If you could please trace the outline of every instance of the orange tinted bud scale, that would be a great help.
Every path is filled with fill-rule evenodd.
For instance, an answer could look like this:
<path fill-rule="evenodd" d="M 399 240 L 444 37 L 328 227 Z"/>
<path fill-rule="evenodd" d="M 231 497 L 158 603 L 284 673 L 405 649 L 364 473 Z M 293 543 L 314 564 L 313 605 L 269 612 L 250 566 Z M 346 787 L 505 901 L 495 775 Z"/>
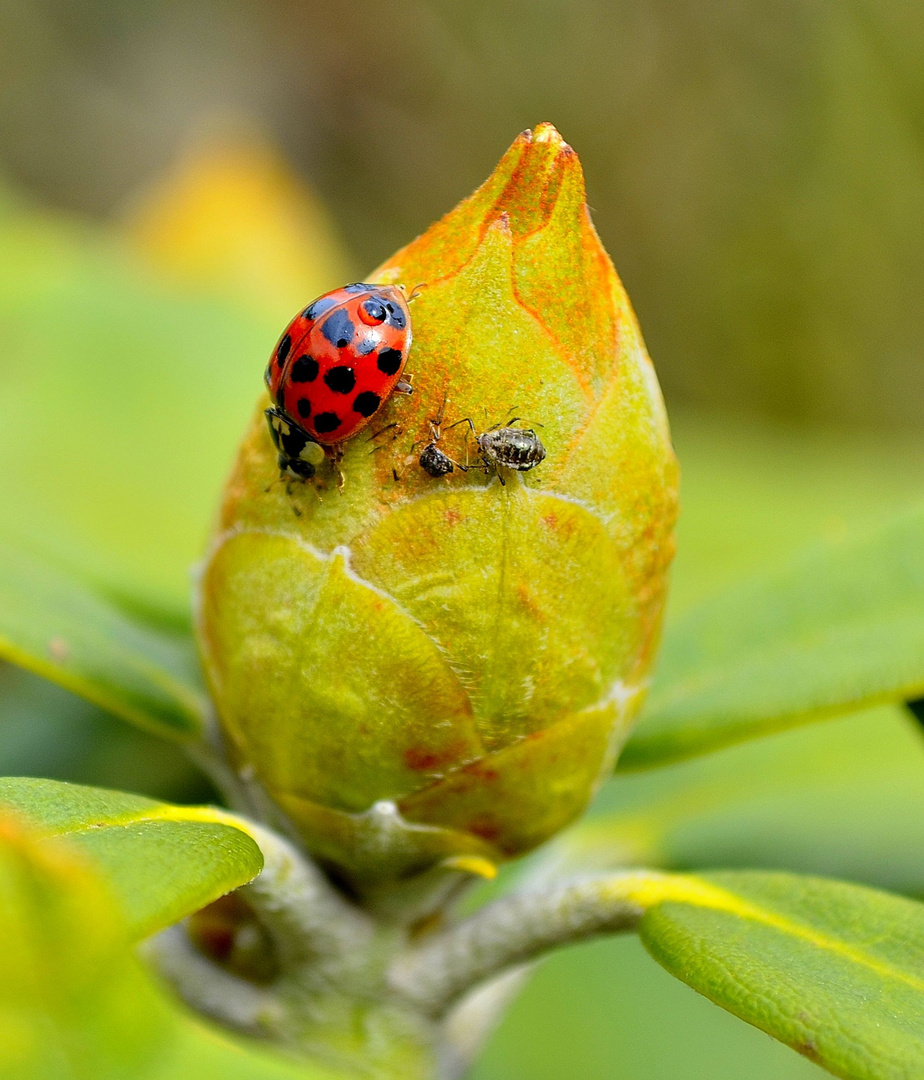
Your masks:
<path fill-rule="evenodd" d="M 369 363 L 390 394 L 402 374 L 375 371 L 384 347 L 408 352 L 411 328 L 378 320 L 384 295 L 407 320 L 407 301 L 394 285 L 355 285 L 320 298 L 287 327 L 268 368 L 273 442 L 296 462 L 294 472 L 339 454 L 347 484 L 342 498 L 301 497 L 271 483 L 275 467 L 261 403 L 229 482 L 218 531 L 202 577 L 199 634 L 209 682 L 228 742 L 316 857 L 360 889 L 382 888 L 452 859 L 501 861 L 533 849 L 580 814 L 611 769 L 644 695 L 658 637 L 673 543 L 678 478 L 657 383 L 628 299 L 589 219 L 579 161 L 553 128 L 544 125 L 519 137 L 482 188 L 370 276 L 380 281 L 429 283 L 414 305 L 415 395 L 392 414 L 386 404 L 367 438 L 351 439 L 369 420 L 358 415 L 334 432 L 318 430 L 317 415 L 351 399 L 323 382 L 330 367 L 352 366 L 356 379 Z M 351 329 L 343 345 L 326 322 L 349 312 Z M 304 355 L 319 362 L 313 381 L 294 378 Z M 298 402 L 306 390 L 311 409 L 301 417 Z M 367 335 L 384 335 L 366 353 Z"/>

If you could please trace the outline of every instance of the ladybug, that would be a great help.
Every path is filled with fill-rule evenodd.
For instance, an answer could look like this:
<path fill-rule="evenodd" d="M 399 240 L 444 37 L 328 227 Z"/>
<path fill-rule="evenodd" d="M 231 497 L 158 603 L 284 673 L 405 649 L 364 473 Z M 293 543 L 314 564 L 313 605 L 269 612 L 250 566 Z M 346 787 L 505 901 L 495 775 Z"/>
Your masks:
<path fill-rule="evenodd" d="M 411 343 L 411 325 L 407 300 L 401 287 L 354 282 L 317 298 L 291 321 L 274 349 L 264 376 L 274 405 L 265 411 L 271 436 L 279 454 L 279 468 L 305 480 L 311 477 L 324 454 L 337 460 L 340 445 L 364 428 L 393 392 L 411 393 L 411 387 L 400 379 Z"/>

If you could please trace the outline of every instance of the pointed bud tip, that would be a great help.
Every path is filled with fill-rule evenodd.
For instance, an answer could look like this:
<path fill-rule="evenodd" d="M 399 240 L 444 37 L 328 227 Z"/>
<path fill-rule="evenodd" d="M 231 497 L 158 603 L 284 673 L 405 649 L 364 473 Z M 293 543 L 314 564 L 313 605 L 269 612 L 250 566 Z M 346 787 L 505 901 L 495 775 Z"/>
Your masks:
<path fill-rule="evenodd" d="M 548 122 L 540 122 L 532 131 L 532 140 L 535 144 L 540 142 L 554 144 L 563 149 L 571 149 L 562 137 L 554 125 Z"/>

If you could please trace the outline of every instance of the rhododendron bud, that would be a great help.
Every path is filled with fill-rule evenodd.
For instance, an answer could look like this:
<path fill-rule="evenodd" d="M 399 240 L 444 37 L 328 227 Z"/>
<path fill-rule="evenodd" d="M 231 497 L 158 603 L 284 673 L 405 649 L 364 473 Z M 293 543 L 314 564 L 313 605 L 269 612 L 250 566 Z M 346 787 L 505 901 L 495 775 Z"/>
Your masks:
<path fill-rule="evenodd" d="M 413 376 L 413 397 L 393 396 L 368 428 L 343 445 L 341 493 L 335 466 L 324 462 L 308 482 L 278 482 L 277 456 L 259 403 L 227 488 L 219 525 L 202 577 L 199 634 L 218 713 L 238 765 L 250 772 L 295 826 L 312 852 L 360 885 L 405 876 L 440 863 L 463 866 L 515 856 L 541 843 L 579 814 L 613 765 L 641 700 L 658 639 L 676 508 L 676 468 L 657 382 L 628 299 L 589 219 L 579 159 L 549 124 L 520 135 L 484 186 L 365 280 L 422 289 L 411 304 L 413 343 L 405 373 Z M 517 417 L 514 430 L 533 429 L 546 457 L 526 472 L 502 467 L 474 438 Z M 419 465 L 420 453 L 433 441 L 455 467 L 438 479 Z M 266 358 L 254 357 L 255 384 Z"/>

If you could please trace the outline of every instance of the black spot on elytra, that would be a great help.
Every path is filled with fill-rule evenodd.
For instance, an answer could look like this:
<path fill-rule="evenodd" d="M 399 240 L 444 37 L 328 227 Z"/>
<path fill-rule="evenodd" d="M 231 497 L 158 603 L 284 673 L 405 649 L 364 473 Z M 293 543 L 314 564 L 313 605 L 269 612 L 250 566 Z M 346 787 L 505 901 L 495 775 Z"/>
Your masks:
<path fill-rule="evenodd" d="M 355 330 L 354 325 L 346 309 L 333 310 L 322 324 L 321 330 L 325 337 L 337 348 L 346 348 L 352 340 Z"/>
<path fill-rule="evenodd" d="M 386 318 L 386 311 L 382 303 L 375 299 L 371 298 L 363 303 L 363 308 L 369 317 L 376 322 L 384 322 Z"/>
<path fill-rule="evenodd" d="M 388 301 L 385 306 L 389 314 L 389 322 L 394 326 L 403 330 L 406 325 L 406 318 L 404 312 L 397 306 Z"/>
<path fill-rule="evenodd" d="M 307 398 L 303 397 L 298 400 L 296 407 L 300 417 L 304 419 L 309 417 L 311 414 L 311 401 Z"/>
<path fill-rule="evenodd" d="M 341 419 L 336 413 L 330 412 L 325 412 L 320 414 L 315 418 L 314 425 L 315 430 L 320 434 L 327 434 L 332 432 L 338 428 L 342 423 Z"/>
<path fill-rule="evenodd" d="M 308 320 L 314 320 L 332 307 L 336 305 L 337 301 L 328 296 L 323 296 L 313 301 L 302 313 L 302 317 Z"/>
<path fill-rule="evenodd" d="M 385 348 L 378 354 L 377 365 L 378 369 L 383 373 L 389 376 L 394 375 L 400 368 L 402 356 L 401 351 L 393 348 Z"/>
<path fill-rule="evenodd" d="M 289 334 L 285 334 L 277 346 L 276 355 L 276 359 L 280 366 L 284 363 L 290 351 L 292 342 Z"/>
<path fill-rule="evenodd" d="M 373 415 L 379 407 L 381 403 L 381 399 L 378 395 L 371 391 L 363 391 L 357 395 L 353 402 L 353 410 L 364 417 L 369 417 Z"/>
<path fill-rule="evenodd" d="M 328 371 L 324 376 L 324 381 L 330 389 L 336 393 L 345 394 L 350 393 L 354 388 L 356 384 L 356 380 L 354 372 L 352 368 L 348 366 L 335 366 Z"/>
<path fill-rule="evenodd" d="M 305 382 L 313 382 L 317 377 L 319 370 L 318 362 L 309 355 L 305 354 L 296 359 L 291 368 L 289 377 L 291 381 L 300 383 Z"/>

